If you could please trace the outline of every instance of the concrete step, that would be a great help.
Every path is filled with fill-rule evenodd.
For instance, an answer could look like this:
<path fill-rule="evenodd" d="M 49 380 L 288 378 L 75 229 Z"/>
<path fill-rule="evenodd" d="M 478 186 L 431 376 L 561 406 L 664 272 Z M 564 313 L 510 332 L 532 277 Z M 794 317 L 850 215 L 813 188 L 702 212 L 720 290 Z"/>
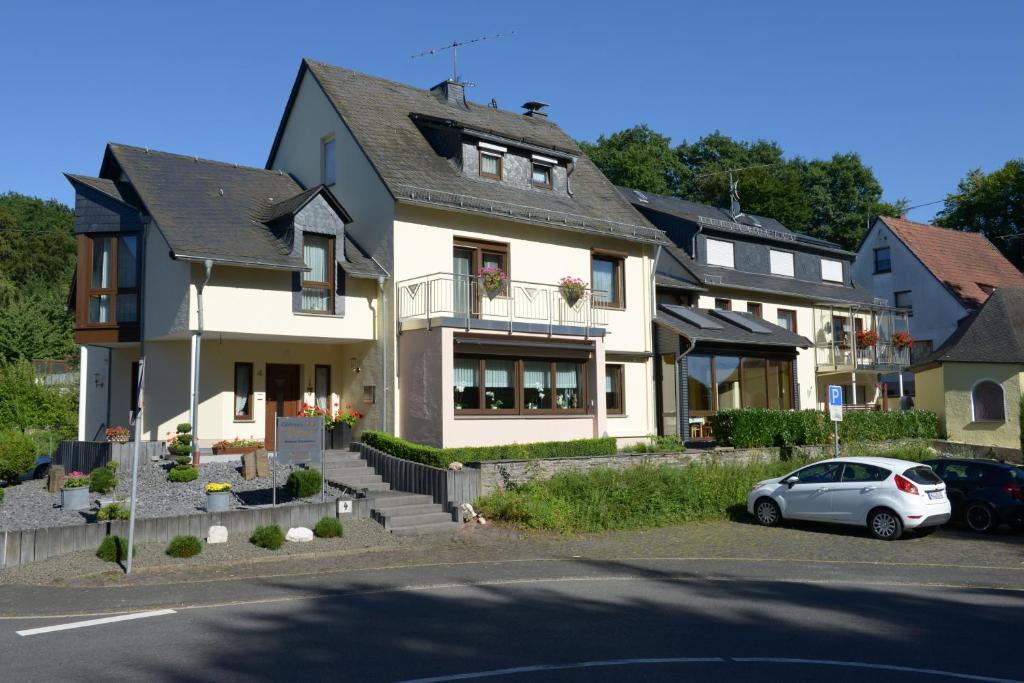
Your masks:
<path fill-rule="evenodd" d="M 380 483 L 382 482 L 381 476 L 369 471 L 369 472 L 341 477 L 327 477 L 328 481 L 333 481 L 345 486 L 358 488 L 364 485 Z"/>
<path fill-rule="evenodd" d="M 373 512 L 386 518 L 393 519 L 413 515 L 417 515 L 442 511 L 442 508 L 438 505 L 431 502 L 430 503 L 418 504 L 402 505 L 390 507 L 383 507 L 378 504 L 373 508 Z"/>
<path fill-rule="evenodd" d="M 451 515 L 439 510 L 435 512 L 430 512 L 400 516 L 396 516 L 384 515 L 385 519 L 385 529 L 392 529 L 427 526 L 435 523 L 452 521 Z"/>
<path fill-rule="evenodd" d="M 393 509 L 404 506 L 425 505 L 429 505 L 434 504 L 432 496 L 421 494 L 415 494 L 395 491 L 384 496 L 380 496 L 376 497 L 372 506 L 373 509 Z"/>
<path fill-rule="evenodd" d="M 390 532 L 396 536 L 415 536 L 433 533 L 453 533 L 460 527 L 459 523 L 451 521 L 440 522 L 413 527 L 392 529 Z"/>
<path fill-rule="evenodd" d="M 325 453 L 325 457 L 324 459 L 327 464 L 350 462 L 361 462 L 365 463 L 366 461 L 359 457 L 359 454 L 355 452 L 345 452 L 339 451 L 332 453 Z"/>
<path fill-rule="evenodd" d="M 368 483 L 355 486 L 348 486 L 348 488 L 357 489 L 364 489 L 373 492 L 391 492 L 390 484 L 383 482 L 378 483 Z M 341 485 L 345 487 L 345 484 Z"/>
<path fill-rule="evenodd" d="M 343 476 L 350 474 L 376 473 L 374 469 L 367 466 L 363 463 L 343 463 L 341 464 L 328 464 L 326 471 L 327 477 L 336 476 Z"/>

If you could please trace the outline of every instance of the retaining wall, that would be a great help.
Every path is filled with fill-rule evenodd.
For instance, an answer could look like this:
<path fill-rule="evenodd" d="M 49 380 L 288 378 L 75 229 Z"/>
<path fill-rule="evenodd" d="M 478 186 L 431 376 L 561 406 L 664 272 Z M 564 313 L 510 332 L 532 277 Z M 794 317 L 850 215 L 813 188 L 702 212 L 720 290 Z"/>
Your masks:
<path fill-rule="evenodd" d="M 476 469 L 451 470 L 438 468 L 398 458 L 361 443 L 355 445 L 360 455 L 393 490 L 432 496 L 435 503 L 443 506 L 446 512 L 451 513 L 455 521 L 461 521 L 460 505 L 465 502 L 472 503 L 481 495 L 481 472 Z"/>

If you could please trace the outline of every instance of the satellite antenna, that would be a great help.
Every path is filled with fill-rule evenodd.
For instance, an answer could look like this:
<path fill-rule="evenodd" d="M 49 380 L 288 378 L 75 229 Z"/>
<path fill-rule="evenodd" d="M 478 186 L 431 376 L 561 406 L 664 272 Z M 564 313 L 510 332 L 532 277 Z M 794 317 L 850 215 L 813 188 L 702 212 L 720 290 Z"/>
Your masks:
<path fill-rule="evenodd" d="M 445 50 L 452 49 L 453 66 L 452 79 L 455 82 L 459 82 L 458 64 L 458 48 L 470 44 L 487 40 L 491 40 L 514 35 L 514 31 L 505 33 L 499 33 L 487 36 L 483 36 L 463 41 L 456 40 L 449 44 L 440 47 L 429 49 L 417 54 L 411 56 L 413 59 L 439 53 Z"/>

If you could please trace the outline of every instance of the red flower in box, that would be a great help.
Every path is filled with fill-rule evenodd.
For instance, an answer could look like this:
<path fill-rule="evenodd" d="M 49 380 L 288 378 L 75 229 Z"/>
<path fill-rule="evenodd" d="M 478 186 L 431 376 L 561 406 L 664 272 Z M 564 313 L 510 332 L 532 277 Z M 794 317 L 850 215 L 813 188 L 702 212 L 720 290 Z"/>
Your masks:
<path fill-rule="evenodd" d="M 912 348 L 913 344 L 913 340 L 908 332 L 899 331 L 892 334 L 891 341 L 892 345 L 897 349 Z"/>
<path fill-rule="evenodd" d="M 871 347 L 877 345 L 879 341 L 879 336 L 877 332 L 873 330 L 867 330 L 865 331 L 858 331 L 856 337 L 857 347 L 862 348 Z"/>

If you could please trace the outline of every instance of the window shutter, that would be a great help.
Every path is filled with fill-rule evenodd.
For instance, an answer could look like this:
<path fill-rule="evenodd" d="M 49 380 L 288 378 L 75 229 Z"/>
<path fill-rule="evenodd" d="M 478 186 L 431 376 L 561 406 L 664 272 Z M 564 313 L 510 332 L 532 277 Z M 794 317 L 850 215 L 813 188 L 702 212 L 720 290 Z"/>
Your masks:
<path fill-rule="evenodd" d="M 794 257 L 792 253 L 780 251 L 770 250 L 770 272 L 773 274 L 791 277 L 794 277 Z"/>
<path fill-rule="evenodd" d="M 734 258 L 733 243 L 725 241 L 710 239 L 706 239 L 707 260 L 707 264 L 734 268 Z"/>
<path fill-rule="evenodd" d="M 822 258 L 821 263 L 821 275 L 823 280 L 835 282 L 843 282 L 843 273 L 842 262 L 835 260 Z"/>

